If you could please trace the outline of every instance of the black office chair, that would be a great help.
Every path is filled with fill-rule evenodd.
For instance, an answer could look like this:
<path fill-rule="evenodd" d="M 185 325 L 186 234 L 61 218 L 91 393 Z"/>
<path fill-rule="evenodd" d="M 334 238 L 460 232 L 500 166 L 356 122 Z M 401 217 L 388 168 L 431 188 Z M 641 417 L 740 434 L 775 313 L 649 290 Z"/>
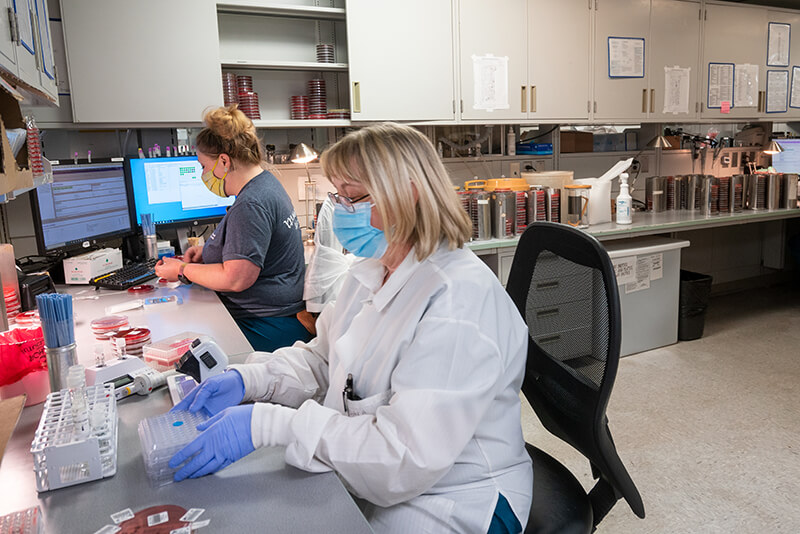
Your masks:
<path fill-rule="evenodd" d="M 525 444 L 534 464 L 533 501 L 525 533 L 591 533 L 619 499 L 623 496 L 637 517 L 645 518 L 644 506 L 637 489 L 618 456 L 608 425 L 606 409 L 618 367 L 621 338 L 621 316 L 618 291 L 613 267 L 606 251 L 593 236 L 566 225 L 547 222 L 531 223 L 522 235 L 515 254 L 506 288 L 529 327 L 529 343 L 526 372 L 522 391 L 546 429 L 579 451 L 589 460 L 596 483 L 588 495 L 571 472 L 558 461 L 530 444 Z"/>

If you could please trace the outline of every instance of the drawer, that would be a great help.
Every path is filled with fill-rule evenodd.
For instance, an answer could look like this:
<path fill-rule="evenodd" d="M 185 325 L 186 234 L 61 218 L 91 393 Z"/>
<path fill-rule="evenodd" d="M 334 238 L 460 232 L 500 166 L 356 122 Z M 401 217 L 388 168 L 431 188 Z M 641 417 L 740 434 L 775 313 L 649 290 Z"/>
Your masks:
<path fill-rule="evenodd" d="M 536 261 L 536 265 L 532 277 L 535 281 L 552 279 L 567 276 L 572 276 L 592 271 L 593 269 L 570 261 L 554 254 L 548 251 L 542 251 Z"/>
<path fill-rule="evenodd" d="M 561 362 L 569 364 L 573 361 L 587 356 L 592 354 L 592 329 L 591 324 L 577 328 L 555 332 L 545 333 L 540 332 L 532 338 L 537 344 L 553 358 Z"/>
<path fill-rule="evenodd" d="M 527 298 L 527 308 L 537 308 L 581 300 L 585 300 L 593 295 L 593 276 L 599 277 L 599 272 L 587 268 L 583 272 L 568 276 L 560 276 L 552 278 L 532 279 L 531 286 Z"/>
<path fill-rule="evenodd" d="M 592 327 L 592 299 L 585 299 L 578 301 L 556 304 L 549 306 L 542 306 L 526 309 L 526 321 L 531 332 L 537 336 L 585 327 Z"/>

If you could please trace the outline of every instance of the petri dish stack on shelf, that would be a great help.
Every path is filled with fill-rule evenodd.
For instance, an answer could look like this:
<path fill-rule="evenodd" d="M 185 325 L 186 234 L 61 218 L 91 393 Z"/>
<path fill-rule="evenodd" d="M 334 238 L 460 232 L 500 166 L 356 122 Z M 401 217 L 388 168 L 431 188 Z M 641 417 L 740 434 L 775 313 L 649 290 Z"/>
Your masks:
<path fill-rule="evenodd" d="M 310 108 L 308 118 L 314 120 L 327 119 L 327 101 L 325 80 L 321 79 L 313 79 L 308 81 L 307 85 L 308 89 L 309 106 Z"/>
<path fill-rule="evenodd" d="M 233 73 L 223 73 L 222 78 L 224 105 L 228 106 L 232 104 L 238 103 L 238 95 L 237 76 Z"/>
<path fill-rule="evenodd" d="M 141 445 L 145 469 L 152 486 L 157 487 L 172 483 L 174 474 L 177 470 L 169 467 L 168 463 L 172 456 L 198 436 L 199 432 L 196 427 L 209 418 L 201 411 L 194 414 L 187 411 L 175 411 L 141 420 L 138 426 L 138 432 Z"/>
<path fill-rule="evenodd" d="M 245 115 L 251 119 L 261 119 L 258 95 L 253 89 L 253 81 L 251 76 L 240 75 L 236 77 L 238 96 L 239 108 Z"/>
<path fill-rule="evenodd" d="M 316 55 L 318 63 L 335 63 L 334 50 L 334 46 L 330 44 L 317 44 L 316 47 Z"/>
<path fill-rule="evenodd" d="M 184 332 L 145 346 L 144 345 L 142 359 L 151 367 L 156 370 L 161 372 L 174 369 L 176 364 L 184 353 L 189 350 L 193 341 L 203 335 L 193 332 Z"/>
<path fill-rule="evenodd" d="M 336 120 L 349 120 L 351 116 L 350 115 L 350 109 L 330 109 L 327 113 L 327 119 Z"/>
<path fill-rule="evenodd" d="M 17 291 L 15 287 L 10 285 L 3 288 L 6 311 L 9 323 L 13 322 L 19 314 L 21 309 L 21 305 Z"/>
<path fill-rule="evenodd" d="M 290 96 L 290 116 L 292 120 L 305 120 L 309 118 L 309 100 L 308 96 L 302 95 Z"/>

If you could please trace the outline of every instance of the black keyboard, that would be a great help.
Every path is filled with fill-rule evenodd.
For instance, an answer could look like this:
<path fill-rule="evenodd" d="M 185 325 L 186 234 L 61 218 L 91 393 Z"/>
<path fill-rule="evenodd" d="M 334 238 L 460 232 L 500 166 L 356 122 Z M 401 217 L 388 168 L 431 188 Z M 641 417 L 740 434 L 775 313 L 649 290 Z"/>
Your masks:
<path fill-rule="evenodd" d="M 116 271 L 95 278 L 90 281 L 90 284 L 98 287 L 117 290 L 124 290 L 143 283 L 147 280 L 155 277 L 155 272 L 154 267 L 157 261 L 156 259 L 133 263 L 127 265 Z"/>

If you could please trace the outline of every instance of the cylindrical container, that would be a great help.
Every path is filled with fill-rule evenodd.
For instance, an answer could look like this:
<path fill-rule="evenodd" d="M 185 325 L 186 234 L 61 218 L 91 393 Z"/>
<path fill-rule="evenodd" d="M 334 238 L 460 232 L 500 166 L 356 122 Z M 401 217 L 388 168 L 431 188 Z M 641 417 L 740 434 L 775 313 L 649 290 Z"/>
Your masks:
<path fill-rule="evenodd" d="M 790 209 L 798 208 L 798 174 L 783 174 L 782 185 L 781 190 L 782 194 L 781 199 L 781 208 Z"/>
<path fill-rule="evenodd" d="M 765 208 L 768 210 L 774 210 L 780 208 L 780 190 L 782 175 L 778 174 L 769 174 L 766 178 L 765 201 Z"/>
<path fill-rule="evenodd" d="M 546 192 L 544 188 L 533 186 L 528 193 L 527 216 L 528 224 L 538 221 L 546 221 Z"/>
<path fill-rule="evenodd" d="M 516 205 L 516 196 L 514 192 L 510 191 L 496 190 L 491 195 L 491 206 L 492 234 L 494 238 L 502 239 L 514 236 Z"/>
<path fill-rule="evenodd" d="M 714 176 L 704 176 L 703 178 L 700 196 L 700 210 L 703 215 L 710 216 L 718 213 L 718 196 L 719 186 Z"/>
<path fill-rule="evenodd" d="M 762 174 L 749 175 L 749 181 L 746 193 L 746 208 L 752 210 L 761 210 L 765 209 L 766 177 L 768 175 Z"/>
<path fill-rule="evenodd" d="M 473 233 L 473 240 L 486 240 L 491 239 L 492 233 L 491 194 L 487 192 L 478 190 L 470 191 L 470 216 L 472 221 Z"/>
<path fill-rule="evenodd" d="M 744 204 L 744 191 L 745 175 L 735 175 L 730 178 L 729 197 L 729 203 L 728 207 L 730 213 L 738 213 L 742 211 Z"/>
<path fill-rule="evenodd" d="M 157 239 L 157 235 L 144 235 L 145 254 L 147 259 L 158 259 Z"/>
<path fill-rule="evenodd" d="M 666 210 L 667 203 L 666 186 L 666 181 L 665 177 L 653 176 L 646 179 L 646 202 L 647 210 L 653 212 L 662 212 Z"/>
<path fill-rule="evenodd" d="M 46 355 L 51 392 L 56 392 L 67 387 L 66 381 L 69 367 L 77 364 L 77 355 L 76 344 L 73 343 L 65 346 L 52 348 L 45 347 L 45 351 Z"/>
<path fill-rule="evenodd" d="M 686 175 L 686 182 L 685 209 L 692 211 L 700 210 L 700 201 L 703 175 Z"/>
<path fill-rule="evenodd" d="M 561 190 L 558 188 L 553 188 L 551 187 L 546 189 L 546 220 L 552 222 L 561 222 Z"/>
<path fill-rule="evenodd" d="M 527 227 L 528 221 L 527 213 L 528 195 L 528 191 L 514 191 L 515 199 L 515 226 L 514 231 L 515 235 L 521 235 Z"/>
<path fill-rule="evenodd" d="M 673 186 L 674 184 L 674 204 L 673 209 L 678 210 L 685 209 L 686 183 L 686 177 L 682 176 L 675 176 Z"/>
<path fill-rule="evenodd" d="M 0 247 L 0 279 L 2 282 L 3 294 L 6 314 L 9 324 L 12 323 L 21 310 L 21 302 L 19 296 L 19 287 L 14 254 L 13 246 L 9 244 L 2 244 Z"/>
<path fill-rule="evenodd" d="M 670 211 L 676 209 L 676 201 L 675 176 L 665 176 L 666 186 L 666 210 Z"/>
<path fill-rule="evenodd" d="M 566 197 L 566 223 L 574 227 L 581 228 L 586 228 L 589 226 L 588 221 L 588 213 L 589 197 L 591 186 L 587 185 L 570 184 L 564 186 Z"/>
<path fill-rule="evenodd" d="M 317 44 L 316 47 L 316 52 L 317 62 L 322 63 L 334 63 L 334 46 L 331 44 Z"/>
<path fill-rule="evenodd" d="M 719 213 L 727 213 L 731 212 L 729 202 L 730 204 L 731 197 L 730 193 L 731 177 L 718 177 L 719 191 L 719 199 L 718 201 Z"/>

